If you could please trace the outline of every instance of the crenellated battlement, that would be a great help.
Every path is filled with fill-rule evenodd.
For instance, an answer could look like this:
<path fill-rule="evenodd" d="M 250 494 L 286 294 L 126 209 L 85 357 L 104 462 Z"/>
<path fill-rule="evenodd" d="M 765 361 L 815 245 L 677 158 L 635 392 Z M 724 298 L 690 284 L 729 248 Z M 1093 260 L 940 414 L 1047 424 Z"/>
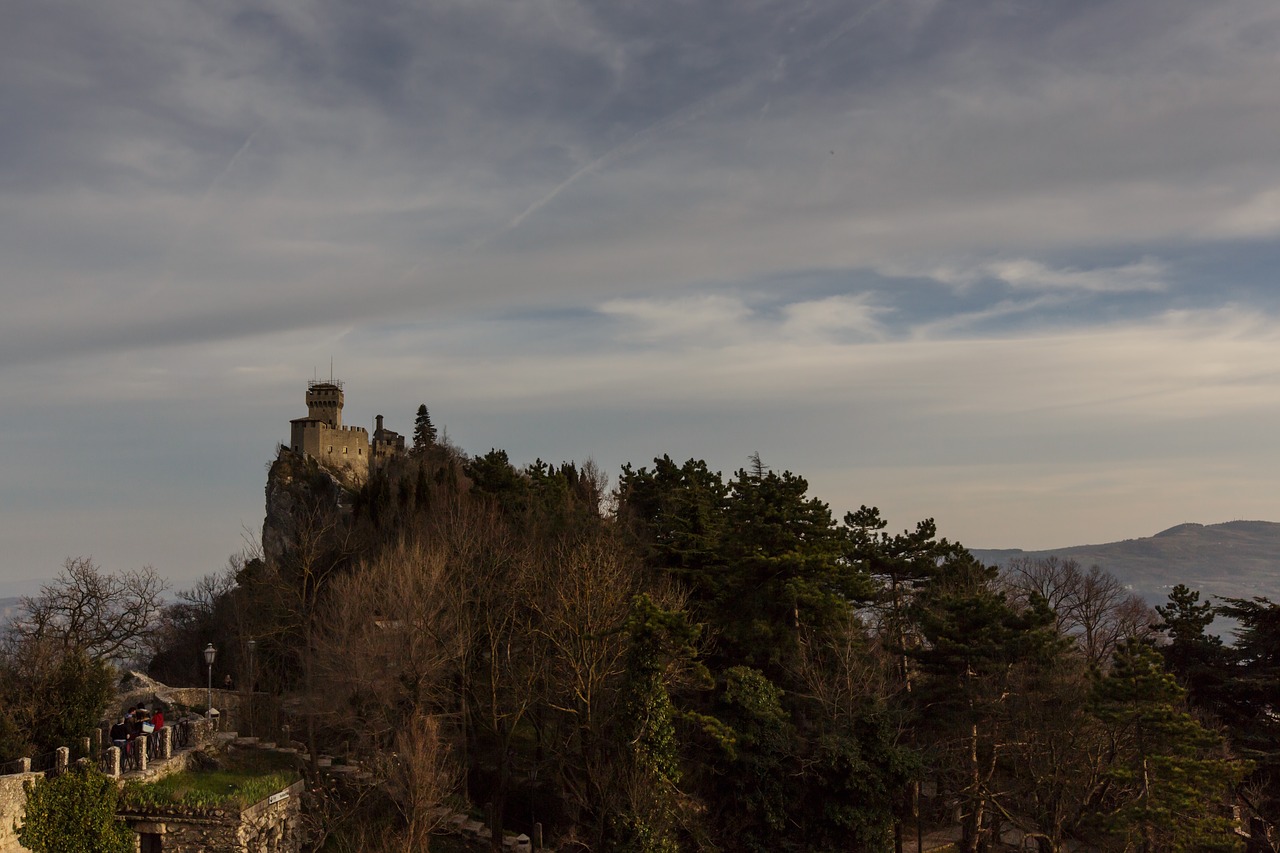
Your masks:
<path fill-rule="evenodd" d="M 336 433 L 357 433 L 365 435 L 367 438 L 368 431 L 365 427 L 344 425 L 340 427 L 335 428 L 318 419 L 299 419 L 292 422 L 299 428 L 306 430 L 324 430 Z"/>

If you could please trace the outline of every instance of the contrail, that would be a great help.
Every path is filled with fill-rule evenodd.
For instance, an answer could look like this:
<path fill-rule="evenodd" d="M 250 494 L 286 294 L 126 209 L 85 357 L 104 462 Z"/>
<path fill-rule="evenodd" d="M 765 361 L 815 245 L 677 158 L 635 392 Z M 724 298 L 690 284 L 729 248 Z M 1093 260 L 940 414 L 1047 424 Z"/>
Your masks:
<path fill-rule="evenodd" d="M 232 156 L 222 171 L 211 181 L 202 198 L 202 204 L 204 199 L 207 199 L 212 192 L 225 176 L 229 174 L 242 154 L 249 149 L 259 130 L 255 129 L 246 139 L 240 147 Z"/>
<path fill-rule="evenodd" d="M 499 230 L 477 241 L 471 248 L 475 249 L 519 226 L 530 216 L 539 211 L 579 180 L 628 155 L 641 148 L 653 137 L 679 128 L 700 118 L 712 109 L 731 103 L 743 97 L 767 79 L 778 79 L 789 58 L 784 55 L 777 60 L 769 70 L 749 74 L 736 84 L 713 93 L 643 128 L 624 141 L 582 167 L 518 214 Z M 812 47 L 794 56 L 797 61 L 804 61 L 820 53 L 863 23 L 871 15 L 891 0 L 880 0 L 847 20 Z"/>
<path fill-rule="evenodd" d="M 200 220 L 207 205 L 216 188 L 233 169 L 238 159 L 249 149 L 260 129 L 254 129 L 244 142 L 232 155 L 224 168 L 211 180 L 195 205 L 185 225 L 169 246 L 160 267 L 160 273 L 148 293 L 148 299 L 172 281 L 177 256 L 187 243 L 196 225 Z"/>

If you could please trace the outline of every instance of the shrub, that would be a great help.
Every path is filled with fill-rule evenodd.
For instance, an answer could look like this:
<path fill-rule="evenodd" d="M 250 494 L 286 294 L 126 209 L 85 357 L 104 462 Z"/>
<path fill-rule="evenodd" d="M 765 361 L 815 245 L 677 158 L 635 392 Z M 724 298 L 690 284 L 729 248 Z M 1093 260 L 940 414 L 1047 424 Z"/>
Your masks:
<path fill-rule="evenodd" d="M 135 846 L 134 834 L 115 816 L 119 795 L 115 781 L 90 768 L 77 767 L 56 776 L 25 783 L 26 803 L 23 825 L 16 829 L 18 839 L 23 846 L 34 853 L 133 853 Z"/>

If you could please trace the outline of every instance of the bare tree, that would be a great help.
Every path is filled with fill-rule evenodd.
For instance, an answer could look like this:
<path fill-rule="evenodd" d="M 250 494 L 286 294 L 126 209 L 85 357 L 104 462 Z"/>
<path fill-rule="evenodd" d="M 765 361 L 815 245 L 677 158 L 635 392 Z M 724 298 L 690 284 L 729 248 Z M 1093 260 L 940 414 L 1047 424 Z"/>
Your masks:
<path fill-rule="evenodd" d="M 309 701 L 327 710 L 327 727 L 345 737 L 362 739 L 378 747 L 391 748 L 407 714 L 439 714 L 456 708 L 456 684 L 463 653 L 456 610 L 450 605 L 451 566 L 442 546 L 403 541 L 335 582 L 318 625 L 316 673 L 317 693 Z"/>
<path fill-rule="evenodd" d="M 386 757 L 385 784 L 391 799 L 401 814 L 405 827 L 400 839 L 403 853 L 416 853 L 429 850 L 431 834 L 443 821 L 439 806 L 456 787 L 459 778 L 438 718 L 423 714 L 415 714 L 403 720 L 395 741 L 395 752 Z"/>
<path fill-rule="evenodd" d="M 284 520 L 281 539 L 288 543 L 265 566 L 264 579 L 275 621 L 272 631 L 263 638 L 269 645 L 284 651 L 296 661 L 300 689 L 310 698 L 318 695 L 316 665 L 326 606 L 334 583 L 344 575 L 356 546 L 355 537 L 340 508 L 322 493 L 304 493 L 305 500 L 298 501 Z M 314 773 L 318 757 L 315 708 L 309 707 L 304 719 L 306 741 Z"/>
<path fill-rule="evenodd" d="M 625 670 L 626 638 L 622 630 L 630 612 L 632 599 L 641 589 L 638 565 L 611 538 L 601 535 L 576 543 L 565 544 L 551 553 L 537 576 L 532 602 L 537 611 L 536 630 L 547 647 L 546 706 L 555 716 L 555 725 L 546 727 L 551 735 L 556 769 L 575 817 L 609 806 L 617 778 L 607 733 L 618 708 L 619 682 Z"/>
<path fill-rule="evenodd" d="M 992 805 L 1002 818 L 1020 829 L 1027 839 L 1034 841 L 1040 853 L 1059 853 L 1066 848 L 1067 839 L 1080 825 L 1110 784 L 1107 772 L 1114 744 L 1088 708 L 1091 675 L 1083 655 L 1059 657 L 1052 667 L 1037 673 L 1032 681 L 1021 680 L 1012 691 L 1005 754 L 998 779 L 990 790 Z"/>
<path fill-rule="evenodd" d="M 1130 591 L 1122 582 L 1096 564 L 1085 572 L 1075 560 L 1051 556 L 1043 558 L 1020 558 L 1011 562 L 1004 574 L 1005 581 L 1019 598 L 1037 595 L 1045 599 L 1054 612 L 1059 633 L 1072 638 L 1090 666 L 1105 669 L 1114 651 L 1127 638 L 1151 635 L 1150 625 L 1159 618 L 1139 595 Z"/>
<path fill-rule="evenodd" d="M 227 568 L 220 572 L 205 575 L 189 589 L 177 592 L 175 600 L 162 608 L 158 626 L 149 639 L 146 652 L 148 672 L 151 676 L 169 684 L 202 684 L 206 678 L 204 668 L 199 651 L 207 643 L 217 638 L 220 646 L 218 661 L 220 669 L 229 669 L 234 656 L 226 646 L 230 638 L 243 636 L 244 608 L 236 606 L 237 572 L 243 565 L 240 557 L 232 557 Z"/>
<path fill-rule="evenodd" d="M 803 685 L 804 695 L 823 710 L 822 718 L 832 720 L 843 726 L 849 725 L 868 704 L 887 700 L 904 691 L 907 686 L 897 677 L 898 661 L 878 643 L 874 642 L 872 632 L 855 613 L 851 612 L 822 632 L 807 628 L 802 635 L 801 652 L 797 658 L 794 676 L 797 684 Z"/>
<path fill-rule="evenodd" d="M 545 645 L 537 637 L 534 611 L 529 605 L 537 565 L 530 547 L 519 541 L 505 525 L 495 521 L 491 526 L 481 526 L 482 539 L 476 540 L 468 531 L 462 542 L 469 550 L 458 553 L 462 566 L 453 595 L 460 612 L 466 615 L 463 630 L 467 650 L 462 683 L 463 710 L 470 742 L 488 741 L 493 765 L 497 767 L 496 782 L 490 794 L 496 815 L 502 815 L 510 782 L 513 740 L 518 729 L 535 706 L 543 673 Z M 499 849 L 502 841 L 495 833 L 493 847 Z"/>
<path fill-rule="evenodd" d="M 131 661 L 140 653 L 158 629 L 165 583 L 151 567 L 119 573 L 103 573 L 90 557 L 67 558 L 59 578 L 43 587 L 39 596 L 22 598 L 21 612 L 10 628 L 11 641 L 34 648 L 55 648 L 62 652 L 82 652 L 95 661 L 120 662 Z"/>

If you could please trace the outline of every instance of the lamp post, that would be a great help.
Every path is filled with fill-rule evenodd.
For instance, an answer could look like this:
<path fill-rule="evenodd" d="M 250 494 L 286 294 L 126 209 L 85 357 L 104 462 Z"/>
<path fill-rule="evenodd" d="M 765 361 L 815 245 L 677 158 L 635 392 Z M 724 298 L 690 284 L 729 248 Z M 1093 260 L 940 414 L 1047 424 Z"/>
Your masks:
<path fill-rule="evenodd" d="M 255 664 L 256 640 L 250 639 L 247 644 L 249 655 L 249 670 L 248 693 L 249 708 L 248 721 L 249 735 L 253 737 L 253 711 L 255 683 L 254 679 L 255 675 Z"/>
<path fill-rule="evenodd" d="M 208 669 L 207 715 L 212 717 L 211 713 L 213 708 L 212 699 L 212 668 L 216 655 L 216 650 L 213 644 L 209 643 L 203 651 L 203 656 Z"/>

